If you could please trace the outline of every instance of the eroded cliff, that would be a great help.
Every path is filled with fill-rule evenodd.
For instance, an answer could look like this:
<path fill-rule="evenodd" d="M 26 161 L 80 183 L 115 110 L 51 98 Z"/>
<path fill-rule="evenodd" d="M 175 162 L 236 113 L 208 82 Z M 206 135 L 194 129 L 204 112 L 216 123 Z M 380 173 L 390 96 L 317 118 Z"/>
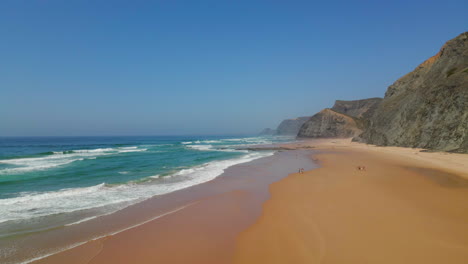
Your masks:
<path fill-rule="evenodd" d="M 310 116 L 306 117 L 300 117 L 292 119 L 287 119 L 282 121 L 278 127 L 277 126 L 276 133 L 278 135 L 297 135 L 301 127 L 310 117 Z"/>
<path fill-rule="evenodd" d="M 305 122 L 299 131 L 298 137 L 321 138 L 340 137 L 355 137 L 362 133 L 368 122 L 368 117 L 372 115 L 383 98 L 369 98 L 371 99 L 353 100 L 351 101 L 337 100 L 331 109 L 325 109 L 315 115 Z"/>
<path fill-rule="evenodd" d="M 324 109 L 310 118 L 309 120 L 302 125 L 297 136 L 301 138 L 344 138 L 353 137 L 359 135 L 362 131 L 361 126 L 359 120 L 352 117 L 335 111 L 331 109 Z"/>
<path fill-rule="evenodd" d="M 468 152 L 468 32 L 465 32 L 445 44 L 437 54 L 424 62 L 411 72 L 402 77 L 389 87 L 384 98 L 370 119 L 369 128 L 357 139 L 375 145 L 391 145 L 409 147 L 416 147 L 446 151 L 461 152 Z"/>

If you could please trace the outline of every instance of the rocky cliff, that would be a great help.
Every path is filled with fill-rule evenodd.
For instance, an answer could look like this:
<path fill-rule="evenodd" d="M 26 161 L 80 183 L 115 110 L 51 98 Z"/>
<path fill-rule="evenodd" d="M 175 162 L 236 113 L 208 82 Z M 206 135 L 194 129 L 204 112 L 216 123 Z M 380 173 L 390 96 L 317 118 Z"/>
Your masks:
<path fill-rule="evenodd" d="M 384 98 L 371 117 L 369 126 L 358 140 L 377 145 L 391 145 L 409 147 L 416 147 L 455 152 L 468 152 L 468 32 L 465 32 L 445 44 L 438 53 L 421 64 L 413 71 L 402 77 L 389 87 Z"/>
<path fill-rule="evenodd" d="M 371 117 L 383 98 L 369 98 L 371 99 L 355 100 L 351 101 L 337 100 L 331 109 L 325 109 L 310 118 L 299 130 L 298 137 L 324 138 L 335 137 L 352 137 L 357 136 L 362 133 L 368 122 L 369 115 Z"/>
<path fill-rule="evenodd" d="M 357 119 L 342 113 L 337 112 L 331 109 L 324 109 L 310 118 L 309 120 L 302 125 L 297 136 L 301 138 L 344 138 L 353 137 L 358 135 L 362 133 L 361 125 L 359 119 Z"/>
<path fill-rule="evenodd" d="M 358 118 L 368 118 L 372 116 L 383 98 L 368 98 L 370 99 L 354 100 L 352 101 L 336 100 L 334 105 L 331 109 L 337 112 L 341 113 Z"/>
<path fill-rule="evenodd" d="M 276 133 L 278 135 L 297 135 L 301 127 L 310 117 L 311 116 L 307 117 L 300 117 L 292 119 L 287 119 L 282 121 L 278 127 L 277 126 Z"/>
<path fill-rule="evenodd" d="M 299 118 L 287 119 L 282 121 L 277 128 L 278 129 L 265 128 L 265 129 L 261 131 L 259 135 L 297 135 L 301 126 L 311 117 L 297 117 Z"/>

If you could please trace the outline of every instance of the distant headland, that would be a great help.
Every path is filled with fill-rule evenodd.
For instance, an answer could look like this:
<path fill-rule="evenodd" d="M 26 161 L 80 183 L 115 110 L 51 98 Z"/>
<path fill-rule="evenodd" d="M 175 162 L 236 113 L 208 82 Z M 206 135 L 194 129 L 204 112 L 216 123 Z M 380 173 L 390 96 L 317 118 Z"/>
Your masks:
<path fill-rule="evenodd" d="M 341 138 L 352 137 L 354 141 L 383 146 L 415 147 L 433 150 L 464 153 L 468 153 L 468 32 L 464 32 L 444 45 L 436 55 L 428 59 L 411 72 L 405 75 L 389 86 L 384 98 L 374 98 L 350 101 L 337 100 L 332 108 L 327 108 L 312 116 L 283 120 L 276 130 L 266 128 L 261 134 L 288 135 L 295 135 L 299 138 Z"/>

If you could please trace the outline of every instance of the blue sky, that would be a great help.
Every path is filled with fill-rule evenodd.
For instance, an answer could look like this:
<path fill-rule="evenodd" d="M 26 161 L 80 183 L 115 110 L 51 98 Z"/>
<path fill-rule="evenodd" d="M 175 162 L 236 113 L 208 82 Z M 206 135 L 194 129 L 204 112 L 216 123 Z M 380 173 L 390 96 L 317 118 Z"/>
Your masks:
<path fill-rule="evenodd" d="M 333 104 L 335 99 L 349 100 L 382 96 L 389 85 L 439 50 L 445 42 L 468 29 L 468 1 L 156 1 L 71 1 L 7 0 L 0 3 L 0 136 L 155 135 L 182 134 L 229 134 L 256 133 L 265 127 L 275 127 L 282 119 L 310 115 Z"/>

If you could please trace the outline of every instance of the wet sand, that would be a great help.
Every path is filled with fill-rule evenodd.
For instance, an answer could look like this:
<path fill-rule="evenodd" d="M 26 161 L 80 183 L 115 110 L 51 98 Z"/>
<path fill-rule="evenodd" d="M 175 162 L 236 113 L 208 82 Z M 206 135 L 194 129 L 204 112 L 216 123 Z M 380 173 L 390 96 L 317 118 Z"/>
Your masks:
<path fill-rule="evenodd" d="M 166 205 L 175 198 L 189 196 L 171 205 L 172 210 L 187 206 L 177 211 L 115 235 L 96 240 L 33 263 L 260 263 L 465 263 L 468 258 L 468 189 L 467 178 L 468 154 L 424 153 L 416 149 L 384 148 L 352 143 L 347 140 L 325 140 L 288 144 L 287 148 L 298 149 L 306 147 L 316 150 L 295 150 L 278 152 L 275 156 L 247 164 L 235 166 L 226 171 L 226 177 L 220 177 L 208 183 L 174 193 L 169 198 Z M 152 209 L 156 201 L 151 201 L 145 206 L 140 205 L 137 210 L 124 212 L 129 217 Z M 319 163 L 321 168 L 311 170 L 311 159 Z M 299 166 L 306 169 L 305 174 L 293 173 Z M 366 166 L 365 170 L 358 170 L 357 166 Z"/>

